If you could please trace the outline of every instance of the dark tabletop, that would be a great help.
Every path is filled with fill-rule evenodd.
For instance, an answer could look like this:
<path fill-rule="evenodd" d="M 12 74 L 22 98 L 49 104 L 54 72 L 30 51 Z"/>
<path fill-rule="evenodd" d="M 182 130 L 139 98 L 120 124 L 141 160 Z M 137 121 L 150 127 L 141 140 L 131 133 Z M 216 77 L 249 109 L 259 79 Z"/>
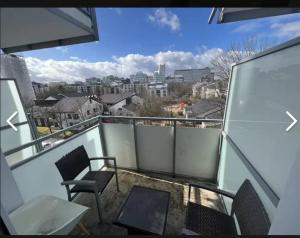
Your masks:
<path fill-rule="evenodd" d="M 124 226 L 128 228 L 132 228 L 154 234 L 163 235 L 164 233 L 166 222 L 168 209 L 170 193 L 169 192 L 138 186 L 133 186 L 128 197 L 123 206 L 117 219 L 116 223 Z"/>

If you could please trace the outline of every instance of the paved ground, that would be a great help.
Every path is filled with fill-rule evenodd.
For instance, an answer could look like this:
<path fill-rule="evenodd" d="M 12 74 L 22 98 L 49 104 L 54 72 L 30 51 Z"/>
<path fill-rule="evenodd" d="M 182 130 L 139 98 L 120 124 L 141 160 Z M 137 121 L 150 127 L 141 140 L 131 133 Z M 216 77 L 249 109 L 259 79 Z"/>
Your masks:
<path fill-rule="evenodd" d="M 82 222 L 88 229 L 91 234 L 96 235 L 127 235 L 127 230 L 116 225 L 113 225 L 113 222 L 116 218 L 121 207 L 133 185 L 138 185 L 168 191 L 171 193 L 166 230 L 166 235 L 178 235 L 184 226 L 185 215 L 186 211 L 186 205 L 188 197 L 188 191 L 187 180 L 179 179 L 174 179 L 164 176 L 155 177 L 148 175 L 121 170 L 119 170 L 118 179 L 119 177 L 120 192 L 117 192 L 116 188 L 115 177 L 111 180 L 101 197 L 101 203 L 103 215 L 103 223 L 99 223 L 96 206 L 95 199 L 93 194 L 80 194 L 75 201 L 92 209 L 83 218 Z M 219 197 L 215 194 L 206 190 L 193 189 L 191 195 L 191 200 L 195 201 L 202 204 L 219 210 L 223 209 Z M 79 234 L 79 231 L 76 227 L 71 234 Z"/>

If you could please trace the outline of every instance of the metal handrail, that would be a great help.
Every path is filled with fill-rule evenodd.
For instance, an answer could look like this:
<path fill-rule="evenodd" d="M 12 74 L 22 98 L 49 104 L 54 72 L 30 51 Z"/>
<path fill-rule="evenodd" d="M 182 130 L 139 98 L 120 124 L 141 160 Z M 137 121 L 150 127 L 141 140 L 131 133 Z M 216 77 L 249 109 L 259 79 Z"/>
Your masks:
<path fill-rule="evenodd" d="M 153 117 L 141 117 L 121 116 L 110 116 L 98 115 L 98 116 L 88 119 L 77 124 L 63 129 L 49 135 L 44 136 L 27 143 L 24 144 L 9 150 L 5 151 L 4 154 L 6 156 L 10 155 L 28 147 L 29 147 L 53 137 L 61 134 L 67 131 L 89 123 L 94 121 L 95 122 L 99 120 L 100 119 L 119 119 L 138 120 L 142 120 L 163 121 L 182 121 L 203 122 L 218 122 L 222 123 L 224 121 L 221 119 L 210 119 L 180 118 L 173 118 Z M 88 129 L 87 127 L 86 130 Z"/>

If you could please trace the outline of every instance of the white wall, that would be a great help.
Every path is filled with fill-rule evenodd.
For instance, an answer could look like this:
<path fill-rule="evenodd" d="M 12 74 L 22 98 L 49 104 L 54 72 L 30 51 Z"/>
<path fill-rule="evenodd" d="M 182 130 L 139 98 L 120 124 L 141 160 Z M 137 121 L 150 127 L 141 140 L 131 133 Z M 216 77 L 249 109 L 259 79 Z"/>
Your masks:
<path fill-rule="evenodd" d="M 126 105 L 126 99 L 125 99 L 121 101 L 116 104 L 115 104 L 109 108 L 109 109 L 113 116 L 114 115 L 117 113 L 117 112 L 119 108 L 121 108 Z"/>
<path fill-rule="evenodd" d="M 60 145 L 46 153 L 42 154 L 33 160 L 13 170 L 12 172 L 19 189 L 21 193 L 22 197 L 25 202 L 39 195 L 51 195 L 66 199 L 68 198 L 64 186 L 61 186 L 62 178 L 57 169 L 54 163 L 64 155 L 79 146 L 83 144 L 87 152 L 90 157 L 98 157 L 103 156 L 98 126 L 95 128 L 79 136 L 64 144 Z M 103 161 L 93 161 L 93 169 L 99 169 L 104 164 Z"/>

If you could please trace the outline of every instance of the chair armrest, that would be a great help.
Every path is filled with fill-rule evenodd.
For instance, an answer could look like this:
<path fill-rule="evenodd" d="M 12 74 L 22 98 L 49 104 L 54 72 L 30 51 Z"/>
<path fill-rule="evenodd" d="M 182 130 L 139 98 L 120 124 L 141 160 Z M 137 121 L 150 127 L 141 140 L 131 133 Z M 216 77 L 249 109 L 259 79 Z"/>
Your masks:
<path fill-rule="evenodd" d="M 103 157 L 93 157 L 89 159 L 92 160 L 112 160 L 114 164 L 114 168 L 116 172 L 117 170 L 116 158 L 115 157 L 105 156 Z"/>
<path fill-rule="evenodd" d="M 92 160 L 114 160 L 114 162 L 116 158 L 115 157 L 105 156 L 103 157 L 93 157 L 89 159 Z"/>
<path fill-rule="evenodd" d="M 92 186 L 96 186 L 96 181 L 84 180 L 66 180 L 68 181 L 64 181 L 60 184 L 63 185 L 67 186 L 72 185 L 77 185 Z"/>
<path fill-rule="evenodd" d="M 232 199 L 234 199 L 235 195 L 235 194 L 229 192 L 216 188 L 212 187 L 208 185 L 202 184 L 191 184 L 193 183 L 189 184 L 189 199 L 190 197 L 190 191 L 191 187 L 195 187 L 207 190 L 223 195 Z"/>

